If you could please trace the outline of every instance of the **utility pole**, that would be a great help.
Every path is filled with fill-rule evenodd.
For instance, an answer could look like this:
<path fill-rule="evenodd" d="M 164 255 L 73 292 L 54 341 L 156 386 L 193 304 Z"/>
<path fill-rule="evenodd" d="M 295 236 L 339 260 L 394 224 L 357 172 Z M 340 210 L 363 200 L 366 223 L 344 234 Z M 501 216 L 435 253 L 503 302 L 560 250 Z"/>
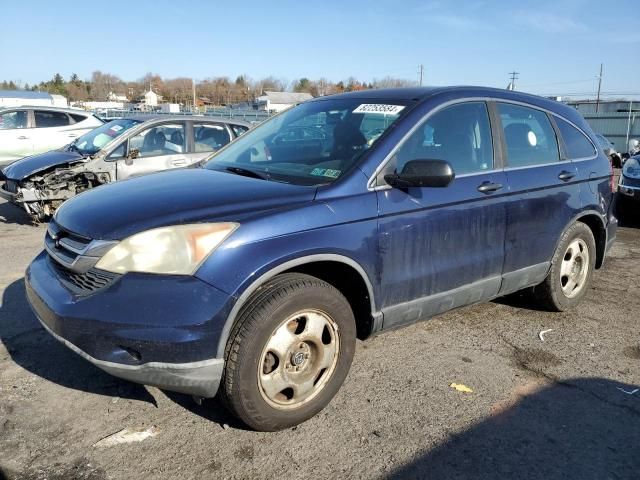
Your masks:
<path fill-rule="evenodd" d="M 601 62 L 600 68 L 600 72 L 598 76 L 598 87 L 596 103 L 596 113 L 598 113 L 599 109 L 600 97 L 601 91 L 601 87 L 603 72 L 603 65 Z"/>
<path fill-rule="evenodd" d="M 423 84 L 424 65 L 420 64 L 418 67 L 419 81 L 419 86 L 422 86 Z"/>
<path fill-rule="evenodd" d="M 196 109 L 196 90 L 195 81 L 196 80 L 192 79 L 192 84 L 193 102 L 193 111 L 197 110 Z"/>
<path fill-rule="evenodd" d="M 508 90 L 514 90 L 516 89 L 516 85 L 515 81 L 519 79 L 518 74 L 519 76 L 519 72 L 517 72 L 514 70 L 515 71 L 509 73 L 510 77 L 511 75 L 511 79 Z"/>

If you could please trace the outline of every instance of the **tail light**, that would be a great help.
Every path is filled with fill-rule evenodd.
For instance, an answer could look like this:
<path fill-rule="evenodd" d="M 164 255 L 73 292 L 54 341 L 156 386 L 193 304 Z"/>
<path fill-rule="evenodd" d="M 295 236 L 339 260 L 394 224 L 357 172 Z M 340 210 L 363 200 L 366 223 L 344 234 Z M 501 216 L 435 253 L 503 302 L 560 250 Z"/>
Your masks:
<path fill-rule="evenodd" d="M 614 172 L 613 163 L 614 162 L 610 161 L 610 183 L 611 193 L 615 193 L 617 189 L 616 185 Z"/>

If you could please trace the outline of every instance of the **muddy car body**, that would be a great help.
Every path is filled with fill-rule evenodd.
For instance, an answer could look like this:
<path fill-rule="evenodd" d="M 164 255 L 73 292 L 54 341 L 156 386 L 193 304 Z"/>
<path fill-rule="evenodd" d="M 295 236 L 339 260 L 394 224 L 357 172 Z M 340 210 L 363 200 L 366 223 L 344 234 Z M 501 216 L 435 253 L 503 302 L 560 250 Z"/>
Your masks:
<path fill-rule="evenodd" d="M 86 190 L 108 183 L 158 171 L 194 165 L 250 128 L 248 123 L 240 121 L 192 116 L 163 116 L 135 116 L 114 120 L 80 137 L 72 143 L 60 149 L 24 158 L 4 168 L 0 177 L 4 182 L 0 187 L 0 195 L 21 207 L 37 221 L 48 219 L 64 201 Z"/>
<path fill-rule="evenodd" d="M 518 92 L 478 87 L 443 87 L 370 90 L 320 97 L 283 111 L 213 155 L 205 167 L 157 173 L 96 189 L 64 203 L 50 223 L 42 252 L 24 274 L 27 298 L 45 328 L 68 347 L 103 370 L 129 380 L 202 397 L 220 396 L 233 413 L 250 427 L 261 430 L 287 429 L 315 415 L 333 398 L 348 373 L 357 339 L 433 317 L 439 313 L 527 289 L 543 308 L 560 311 L 575 307 L 589 291 L 594 271 L 601 266 L 616 236 L 611 166 L 589 126 L 575 109 L 550 100 Z"/>

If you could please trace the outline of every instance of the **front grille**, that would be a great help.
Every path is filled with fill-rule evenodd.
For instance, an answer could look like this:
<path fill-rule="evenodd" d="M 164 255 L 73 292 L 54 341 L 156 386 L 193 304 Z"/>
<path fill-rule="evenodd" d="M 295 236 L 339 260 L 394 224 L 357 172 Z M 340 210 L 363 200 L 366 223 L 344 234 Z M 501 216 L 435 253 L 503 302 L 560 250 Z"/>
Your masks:
<path fill-rule="evenodd" d="M 633 178 L 625 176 L 623 176 L 622 183 L 622 185 L 626 186 L 635 187 L 640 187 L 640 179 Z"/>
<path fill-rule="evenodd" d="M 99 259 L 117 242 L 90 239 L 76 234 L 65 229 L 52 219 L 49 225 L 45 239 L 45 246 L 52 268 L 58 275 L 62 283 L 73 293 L 77 295 L 87 295 L 107 287 L 121 275 L 93 268 Z"/>
<path fill-rule="evenodd" d="M 120 275 L 93 268 L 85 273 L 80 273 L 74 272 L 57 263 L 56 261 L 50 258 L 50 263 L 59 276 L 61 280 L 69 290 L 78 295 L 88 295 L 102 289 L 107 287 L 115 281 Z"/>
<path fill-rule="evenodd" d="M 83 237 L 63 229 L 52 219 L 49 224 L 45 238 L 45 244 L 48 248 L 50 253 L 54 252 L 59 261 L 64 264 L 69 265 L 73 264 L 77 257 L 84 252 L 91 242 L 91 239 Z"/>

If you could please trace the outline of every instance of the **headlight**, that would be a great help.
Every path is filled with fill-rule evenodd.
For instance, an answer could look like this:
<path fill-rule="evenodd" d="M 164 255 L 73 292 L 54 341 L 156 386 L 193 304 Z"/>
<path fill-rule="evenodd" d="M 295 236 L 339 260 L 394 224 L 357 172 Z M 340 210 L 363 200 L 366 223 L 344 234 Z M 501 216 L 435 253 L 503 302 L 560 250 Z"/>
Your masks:
<path fill-rule="evenodd" d="M 622 170 L 623 175 L 632 178 L 640 178 L 640 163 L 637 157 L 630 157 L 625 163 L 623 167 L 623 172 Z"/>
<path fill-rule="evenodd" d="M 190 275 L 194 273 L 200 265 L 239 225 L 235 223 L 207 223 L 172 226 L 159 228 L 139 233 L 125 239 L 108 251 L 96 264 L 96 268 L 116 273 L 137 272 Z"/>

